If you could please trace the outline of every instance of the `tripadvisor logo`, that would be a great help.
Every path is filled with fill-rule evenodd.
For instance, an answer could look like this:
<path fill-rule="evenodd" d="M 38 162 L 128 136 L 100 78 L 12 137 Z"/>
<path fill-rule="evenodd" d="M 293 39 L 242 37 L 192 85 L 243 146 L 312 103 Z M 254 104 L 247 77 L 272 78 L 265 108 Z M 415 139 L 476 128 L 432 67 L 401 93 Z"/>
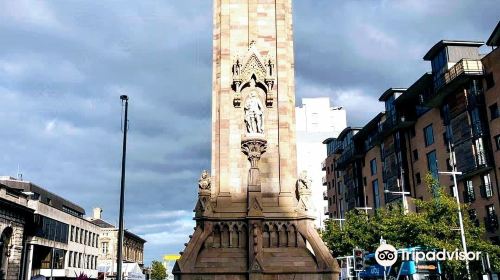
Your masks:
<path fill-rule="evenodd" d="M 386 244 L 381 244 L 377 249 L 375 253 L 375 258 L 378 264 L 382 266 L 387 267 L 391 266 L 396 263 L 398 255 L 397 251 L 392 245 Z"/>
<path fill-rule="evenodd" d="M 421 251 L 405 251 L 401 252 L 401 260 L 404 261 L 412 261 L 412 260 L 417 262 L 422 261 L 446 261 L 444 260 L 475 261 L 480 260 L 481 252 L 476 251 L 464 252 L 457 249 L 450 251 L 443 249 L 444 250 L 427 251 L 429 252 Z M 375 253 L 375 258 L 378 264 L 385 267 L 391 266 L 395 264 L 398 258 L 398 253 L 396 249 L 392 245 L 386 244 L 381 244 L 377 249 Z"/>

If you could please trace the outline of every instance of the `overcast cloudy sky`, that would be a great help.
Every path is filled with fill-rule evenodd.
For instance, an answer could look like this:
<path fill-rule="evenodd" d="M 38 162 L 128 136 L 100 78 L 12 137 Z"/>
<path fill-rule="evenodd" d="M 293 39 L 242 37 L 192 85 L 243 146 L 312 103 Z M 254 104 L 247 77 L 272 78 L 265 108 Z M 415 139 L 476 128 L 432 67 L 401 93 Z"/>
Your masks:
<path fill-rule="evenodd" d="M 121 111 L 120 94 L 130 95 L 130 126 L 127 169 L 126 227 L 148 240 L 144 259 L 147 264 L 165 254 L 180 252 L 192 231 L 192 210 L 195 203 L 198 177 L 202 169 L 210 167 L 211 67 L 212 1 L 205 0 L 177 1 L 0 1 L 0 175 L 16 175 L 18 164 L 25 178 L 83 206 L 90 215 L 92 207 L 101 206 L 104 210 L 104 219 L 117 223 L 121 145 L 120 117 Z M 498 21 L 498 1 L 327 1 L 295 0 L 294 7 L 296 85 L 298 100 L 302 97 L 329 96 L 334 104 L 347 108 L 349 125 L 362 125 L 384 107 L 376 99 L 388 87 L 407 87 L 430 68 L 430 64 L 422 61 L 423 54 L 440 39 L 486 40 Z"/>

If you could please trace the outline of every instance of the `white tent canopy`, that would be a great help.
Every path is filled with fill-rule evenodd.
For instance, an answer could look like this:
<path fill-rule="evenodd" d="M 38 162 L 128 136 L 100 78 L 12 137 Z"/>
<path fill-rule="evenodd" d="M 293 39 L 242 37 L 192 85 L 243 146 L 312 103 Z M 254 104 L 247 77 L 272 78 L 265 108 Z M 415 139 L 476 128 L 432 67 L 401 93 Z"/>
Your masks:
<path fill-rule="evenodd" d="M 137 263 L 123 263 L 122 267 L 123 279 L 126 280 L 144 280 L 145 278 L 144 273 L 143 275 L 142 270 L 140 267 Z M 110 276 L 114 278 L 116 274 L 116 265 L 99 265 L 98 264 L 97 269 L 99 273 L 103 273 L 107 276 Z"/>

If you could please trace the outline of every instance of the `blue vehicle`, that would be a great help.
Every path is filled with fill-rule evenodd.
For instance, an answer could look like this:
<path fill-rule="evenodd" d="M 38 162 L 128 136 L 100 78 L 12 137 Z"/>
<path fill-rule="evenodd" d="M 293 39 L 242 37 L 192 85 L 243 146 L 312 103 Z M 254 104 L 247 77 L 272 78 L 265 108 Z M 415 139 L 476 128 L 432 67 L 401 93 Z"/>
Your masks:
<path fill-rule="evenodd" d="M 440 263 L 437 261 L 417 261 L 411 260 L 402 262 L 401 259 L 402 253 L 410 253 L 410 255 L 415 252 L 422 251 L 426 252 L 430 250 L 424 250 L 419 247 L 411 247 L 398 250 L 398 261 L 393 266 L 386 268 L 386 279 L 391 280 L 441 280 L 441 272 L 442 274 Z M 384 267 L 381 266 L 376 262 L 374 253 L 365 254 L 365 269 L 359 273 L 360 279 L 369 280 L 384 280 Z M 397 278 L 399 273 L 399 279 Z"/>

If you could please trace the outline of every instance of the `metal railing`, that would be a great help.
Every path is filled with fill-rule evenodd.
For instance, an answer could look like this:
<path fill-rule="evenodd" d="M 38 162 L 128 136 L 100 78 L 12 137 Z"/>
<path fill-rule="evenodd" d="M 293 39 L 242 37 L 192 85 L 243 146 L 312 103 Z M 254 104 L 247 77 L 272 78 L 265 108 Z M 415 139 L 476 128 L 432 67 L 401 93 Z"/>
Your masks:
<path fill-rule="evenodd" d="M 327 191 L 323 191 L 323 198 L 324 200 L 328 200 L 328 195 Z"/>
<path fill-rule="evenodd" d="M 435 86 L 436 90 L 440 89 L 440 88 L 449 83 L 461 75 L 464 74 L 480 75 L 483 74 L 483 66 L 481 60 L 475 59 L 466 59 L 464 58 L 458 62 L 446 72 L 438 78 L 437 78 L 435 82 Z"/>
<path fill-rule="evenodd" d="M 325 215 L 329 215 L 329 213 L 328 206 L 324 206 L 324 213 Z"/>
<path fill-rule="evenodd" d="M 322 185 L 325 185 L 323 186 L 327 185 L 327 181 L 326 176 L 323 176 L 322 179 Z"/>
<path fill-rule="evenodd" d="M 324 171 L 326 170 L 326 161 L 325 160 L 321 162 L 321 170 Z"/>

